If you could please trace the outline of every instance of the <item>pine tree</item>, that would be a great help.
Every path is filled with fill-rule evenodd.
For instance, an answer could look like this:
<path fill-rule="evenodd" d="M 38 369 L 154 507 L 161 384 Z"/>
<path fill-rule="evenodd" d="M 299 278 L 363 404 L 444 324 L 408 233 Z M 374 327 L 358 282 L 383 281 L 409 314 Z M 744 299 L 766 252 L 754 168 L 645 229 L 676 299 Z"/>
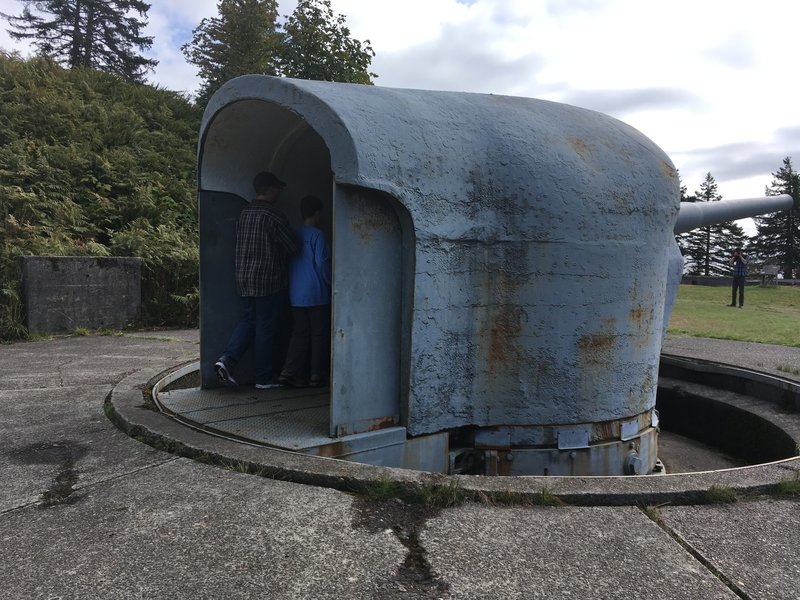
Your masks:
<path fill-rule="evenodd" d="M 281 75 L 303 79 L 370 84 L 376 75 L 368 70 L 375 54 L 368 39 L 362 42 L 351 37 L 350 30 L 345 24 L 345 15 L 335 15 L 332 9 L 330 0 L 299 0 L 295 11 L 288 17 L 284 27 L 285 33 L 281 56 Z"/>
<path fill-rule="evenodd" d="M 1 14 L 13 28 L 8 33 L 15 39 L 31 40 L 38 53 L 72 69 L 89 68 L 115 74 L 130 82 L 143 82 L 145 73 L 155 67 L 158 63 L 137 53 L 151 47 L 153 38 L 142 35 L 141 31 L 147 23 L 146 14 L 151 5 L 139 0 L 20 0 L 25 5 L 21 15 L 16 16 Z M 140 17 L 130 16 L 131 12 L 137 13 Z"/>
<path fill-rule="evenodd" d="M 781 265 L 784 277 L 790 279 L 794 276 L 800 276 L 800 174 L 793 169 L 790 157 L 785 157 L 781 168 L 773 174 L 774 178 L 770 186 L 766 188 L 766 195 L 771 196 L 785 194 L 792 196 L 794 203 L 791 209 L 754 218 L 757 230 L 757 235 L 754 241 L 754 248 L 764 260 L 775 260 Z"/>
<path fill-rule="evenodd" d="M 219 0 L 217 17 L 204 19 L 193 31 L 193 39 L 181 48 L 188 62 L 196 66 L 202 83 L 198 96 L 199 103 L 205 103 L 222 84 L 235 77 L 246 74 L 264 74 L 307 79 L 361 83 L 370 83 L 374 74 L 367 72 L 374 53 L 369 42 L 353 39 L 342 15 L 336 15 L 331 8 L 329 0 L 300 0 L 294 12 L 287 17 L 281 33 L 277 17 L 277 0 Z"/>
<path fill-rule="evenodd" d="M 676 234 L 675 239 L 677 243 L 684 260 L 683 273 L 696 274 L 696 266 L 689 252 L 689 248 L 692 237 L 692 231 Z M 681 181 L 680 186 L 680 202 L 696 202 L 695 196 L 687 196 L 687 188 Z M 679 181 L 681 176 L 678 173 Z"/>
<path fill-rule="evenodd" d="M 278 49 L 282 39 L 277 23 L 278 9 L 277 0 L 219 0 L 217 17 L 203 19 L 194 31 L 192 41 L 183 45 L 181 49 L 188 62 L 198 67 L 198 73 L 202 83 L 197 97 L 202 105 L 222 84 L 235 77 L 247 74 L 260 74 L 277 75 Z"/>

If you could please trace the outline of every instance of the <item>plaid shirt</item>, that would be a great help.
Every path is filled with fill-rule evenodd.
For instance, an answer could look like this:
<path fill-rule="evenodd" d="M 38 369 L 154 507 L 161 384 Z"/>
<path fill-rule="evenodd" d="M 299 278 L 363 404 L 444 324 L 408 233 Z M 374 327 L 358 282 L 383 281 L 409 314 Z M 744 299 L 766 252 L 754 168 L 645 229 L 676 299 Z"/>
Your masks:
<path fill-rule="evenodd" d="M 266 296 L 288 289 L 288 280 L 287 257 L 296 254 L 299 250 L 299 243 L 285 216 L 265 201 L 254 200 L 242 210 L 237 223 L 235 268 L 237 291 L 241 297 Z"/>
<path fill-rule="evenodd" d="M 746 263 L 741 260 L 734 259 L 733 263 L 734 267 L 734 277 L 743 277 L 747 276 L 748 271 Z M 746 258 L 743 254 L 742 256 L 746 261 Z"/>

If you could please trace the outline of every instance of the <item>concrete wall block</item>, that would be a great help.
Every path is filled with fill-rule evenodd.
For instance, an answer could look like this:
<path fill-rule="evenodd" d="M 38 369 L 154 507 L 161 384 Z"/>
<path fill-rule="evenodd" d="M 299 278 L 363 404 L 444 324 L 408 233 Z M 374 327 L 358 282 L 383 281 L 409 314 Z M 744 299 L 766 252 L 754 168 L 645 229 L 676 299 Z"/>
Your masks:
<path fill-rule="evenodd" d="M 18 258 L 22 278 L 23 298 L 26 314 L 26 325 L 31 333 L 55 333 L 71 331 L 80 327 L 92 329 L 105 328 L 122 328 L 139 319 L 141 307 L 141 258 L 98 257 L 25 256 Z"/>

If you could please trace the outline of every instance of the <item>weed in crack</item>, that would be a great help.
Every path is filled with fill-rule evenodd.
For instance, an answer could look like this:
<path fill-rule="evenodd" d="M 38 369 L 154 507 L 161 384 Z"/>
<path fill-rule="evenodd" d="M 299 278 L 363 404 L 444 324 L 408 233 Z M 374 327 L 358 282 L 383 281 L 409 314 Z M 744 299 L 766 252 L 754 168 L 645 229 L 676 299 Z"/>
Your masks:
<path fill-rule="evenodd" d="M 793 479 L 782 481 L 771 487 L 767 492 L 768 495 L 778 497 L 791 497 L 800 498 L 800 472 L 796 472 Z"/>
<path fill-rule="evenodd" d="M 726 486 L 712 485 L 703 495 L 703 504 L 718 504 L 733 503 L 737 502 L 739 498 L 734 490 Z"/>
<path fill-rule="evenodd" d="M 445 508 L 461 505 L 469 499 L 469 494 L 461 486 L 457 480 L 451 480 L 444 484 L 434 481 L 421 483 L 396 481 L 387 476 L 377 481 L 359 485 L 355 490 L 356 495 L 371 501 L 380 502 L 392 499 L 399 499 L 406 503 L 428 507 Z"/>

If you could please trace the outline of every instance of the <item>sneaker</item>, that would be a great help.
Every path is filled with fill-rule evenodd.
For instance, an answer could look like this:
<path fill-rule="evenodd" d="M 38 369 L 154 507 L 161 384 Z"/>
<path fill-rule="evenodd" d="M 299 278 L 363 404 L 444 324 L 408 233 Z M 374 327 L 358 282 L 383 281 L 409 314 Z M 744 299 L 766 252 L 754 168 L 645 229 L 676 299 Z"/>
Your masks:
<path fill-rule="evenodd" d="M 327 387 L 328 383 L 327 380 L 319 377 L 312 376 L 308 384 L 309 387 L 316 388 Z"/>
<path fill-rule="evenodd" d="M 280 387 L 284 387 L 284 384 L 274 380 L 266 383 L 259 383 L 255 384 L 255 388 L 260 390 L 280 388 Z"/>
<path fill-rule="evenodd" d="M 232 370 L 227 363 L 223 356 L 215 363 L 214 368 L 220 381 L 226 383 L 234 385 L 238 385 L 231 373 Z"/>
<path fill-rule="evenodd" d="M 277 380 L 281 384 L 294 388 L 300 388 L 305 387 L 309 384 L 304 378 L 293 375 L 287 371 L 283 370 Z"/>

